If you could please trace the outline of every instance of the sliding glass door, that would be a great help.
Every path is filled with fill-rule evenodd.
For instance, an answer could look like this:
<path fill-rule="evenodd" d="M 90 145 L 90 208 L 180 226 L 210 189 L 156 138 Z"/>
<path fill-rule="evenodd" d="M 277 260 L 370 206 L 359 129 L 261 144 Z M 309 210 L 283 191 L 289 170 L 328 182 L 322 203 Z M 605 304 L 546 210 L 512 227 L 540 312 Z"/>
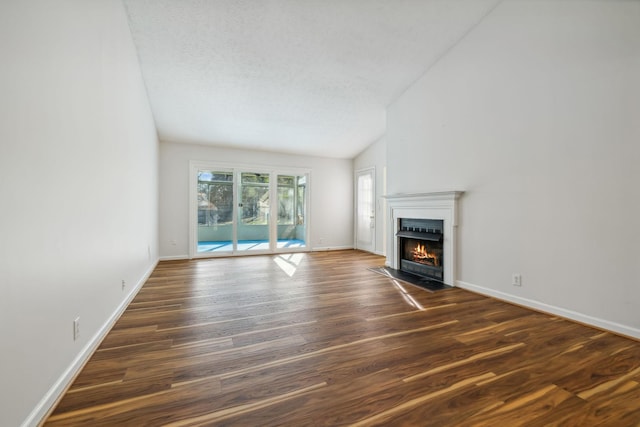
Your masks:
<path fill-rule="evenodd" d="M 277 248 L 297 248 L 306 246 L 306 189 L 307 175 L 278 175 L 277 180 L 278 219 L 277 236 Z"/>
<path fill-rule="evenodd" d="M 237 251 L 268 251 L 271 249 L 270 234 L 270 173 L 240 172 L 239 209 L 239 219 L 237 231 Z"/>
<path fill-rule="evenodd" d="M 234 172 L 204 169 L 197 172 L 197 252 L 232 252 L 234 247 L 234 221 L 235 209 L 234 194 L 235 190 L 234 181 Z"/>
<path fill-rule="evenodd" d="M 308 173 L 284 173 L 266 170 L 258 172 L 237 168 L 222 168 L 209 165 L 197 165 L 192 162 L 191 172 L 192 186 L 195 190 L 190 197 L 192 217 L 190 222 L 191 226 L 191 257 L 225 255 L 239 255 L 243 253 L 270 253 L 303 250 L 307 247 L 308 231 L 307 223 L 308 189 Z"/>

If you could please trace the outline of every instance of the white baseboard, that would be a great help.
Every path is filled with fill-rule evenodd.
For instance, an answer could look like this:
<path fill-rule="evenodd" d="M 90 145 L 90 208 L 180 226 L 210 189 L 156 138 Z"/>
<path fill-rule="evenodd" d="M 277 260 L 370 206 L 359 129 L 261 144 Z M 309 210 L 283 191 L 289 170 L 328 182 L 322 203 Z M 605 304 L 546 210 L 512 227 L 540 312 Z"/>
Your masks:
<path fill-rule="evenodd" d="M 456 281 L 456 286 L 471 291 L 498 299 L 534 309 L 543 312 L 555 315 L 616 333 L 625 336 L 637 339 L 640 339 L 640 329 L 598 318 L 592 316 L 533 300 L 521 297 L 461 281 Z"/>
<path fill-rule="evenodd" d="M 313 252 L 326 251 L 327 251 L 349 250 L 354 249 L 352 245 L 349 245 L 345 246 L 341 246 L 321 247 L 313 247 L 312 250 Z"/>
<path fill-rule="evenodd" d="M 372 251 L 367 250 L 363 249 L 360 249 L 355 246 L 354 245 L 353 249 L 358 250 L 369 253 L 374 255 L 383 256 L 384 258 L 385 254 L 383 252 L 374 250 Z"/>
<path fill-rule="evenodd" d="M 159 259 L 159 261 L 182 260 L 186 260 L 190 258 L 189 257 L 188 255 L 175 255 L 173 256 L 161 256 Z"/>
<path fill-rule="evenodd" d="M 129 293 L 103 325 L 86 344 L 68 367 L 40 401 L 21 425 L 23 427 L 35 427 L 42 423 L 48 414 L 64 393 L 107 334 L 146 281 L 150 276 L 157 265 L 158 261 L 157 259 L 139 280 Z"/>

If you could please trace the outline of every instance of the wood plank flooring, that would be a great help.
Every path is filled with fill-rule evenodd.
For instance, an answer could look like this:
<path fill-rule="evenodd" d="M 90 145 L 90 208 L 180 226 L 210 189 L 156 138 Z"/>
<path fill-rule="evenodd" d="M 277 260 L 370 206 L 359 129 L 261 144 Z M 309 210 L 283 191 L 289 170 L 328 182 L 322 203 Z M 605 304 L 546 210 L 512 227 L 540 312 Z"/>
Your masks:
<path fill-rule="evenodd" d="M 432 293 L 366 270 L 383 263 L 383 258 L 354 250 L 303 254 L 161 262 L 45 423 L 49 426 L 333 426 L 342 425 L 365 426 L 640 426 L 640 342 L 454 288 Z"/>

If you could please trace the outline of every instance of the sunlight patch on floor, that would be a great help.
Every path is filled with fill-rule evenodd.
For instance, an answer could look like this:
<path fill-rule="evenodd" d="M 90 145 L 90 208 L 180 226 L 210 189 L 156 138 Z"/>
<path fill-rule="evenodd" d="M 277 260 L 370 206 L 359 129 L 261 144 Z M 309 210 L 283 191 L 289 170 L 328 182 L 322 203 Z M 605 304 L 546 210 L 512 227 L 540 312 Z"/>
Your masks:
<path fill-rule="evenodd" d="M 294 254 L 289 254 L 281 255 L 274 257 L 274 261 L 289 277 L 293 277 L 300 263 L 306 254 L 303 253 L 298 253 Z"/>
<path fill-rule="evenodd" d="M 401 285 L 399 281 L 395 280 L 392 280 L 392 282 L 403 298 L 409 305 L 417 309 L 422 311 L 425 310 L 423 306 L 410 295 L 405 288 Z"/>

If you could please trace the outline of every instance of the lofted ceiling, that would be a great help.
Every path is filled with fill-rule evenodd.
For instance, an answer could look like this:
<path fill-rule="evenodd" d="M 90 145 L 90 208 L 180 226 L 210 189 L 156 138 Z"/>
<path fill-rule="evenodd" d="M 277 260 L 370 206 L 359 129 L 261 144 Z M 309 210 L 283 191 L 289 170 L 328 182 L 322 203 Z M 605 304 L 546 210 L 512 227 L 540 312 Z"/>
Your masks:
<path fill-rule="evenodd" d="M 125 5 L 160 140 L 343 158 L 352 158 L 385 133 L 386 108 L 493 9 L 500 0 L 123 0 Z"/>

